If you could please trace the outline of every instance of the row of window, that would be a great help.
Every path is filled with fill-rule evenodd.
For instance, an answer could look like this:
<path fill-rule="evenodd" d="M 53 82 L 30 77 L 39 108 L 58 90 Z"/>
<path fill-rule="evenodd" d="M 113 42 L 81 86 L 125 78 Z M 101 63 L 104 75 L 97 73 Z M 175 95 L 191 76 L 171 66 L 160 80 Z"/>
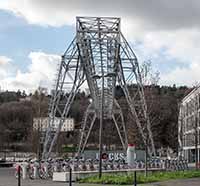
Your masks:
<path fill-rule="evenodd" d="M 200 108 L 200 94 L 197 94 L 199 95 L 194 98 L 190 98 L 192 99 L 188 102 L 181 108 L 182 110 L 183 117 L 186 117 L 190 115 L 197 110 L 199 110 Z"/>
<path fill-rule="evenodd" d="M 193 115 L 189 117 L 183 119 L 182 122 L 183 133 L 184 133 L 193 129 L 195 129 L 196 125 L 198 128 L 200 125 L 200 113 L 198 113 L 199 115 L 196 119 L 196 117 L 197 116 Z"/>
<path fill-rule="evenodd" d="M 48 127 L 48 118 L 38 119 L 39 118 L 34 118 L 33 128 L 37 129 L 40 128 L 40 130 L 46 130 Z M 74 120 L 72 119 L 66 119 L 63 124 L 61 130 L 62 131 L 72 131 L 74 128 Z M 59 124 L 60 120 L 58 118 L 51 127 L 53 128 L 57 128 Z"/>
<path fill-rule="evenodd" d="M 194 133 L 190 133 L 190 134 L 183 135 L 183 140 L 182 138 L 183 146 L 195 146 L 195 134 Z M 200 145 L 200 134 L 197 134 L 197 137 L 198 145 Z"/>

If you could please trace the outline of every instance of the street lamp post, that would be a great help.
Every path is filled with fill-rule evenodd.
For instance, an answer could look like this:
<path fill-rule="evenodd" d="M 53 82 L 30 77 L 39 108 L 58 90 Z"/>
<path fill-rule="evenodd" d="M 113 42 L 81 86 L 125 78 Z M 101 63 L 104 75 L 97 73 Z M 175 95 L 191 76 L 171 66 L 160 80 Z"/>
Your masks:
<path fill-rule="evenodd" d="M 104 109 L 104 67 L 103 63 L 102 48 L 102 41 L 100 29 L 101 22 L 100 24 L 100 19 L 98 19 L 98 33 L 99 45 L 100 51 L 101 67 L 101 74 L 102 82 L 101 87 L 102 85 L 101 90 L 101 100 L 100 117 L 100 121 L 99 138 L 99 178 L 103 177 L 102 176 L 102 131 L 103 125 Z"/>
<path fill-rule="evenodd" d="M 147 149 L 148 143 L 148 135 L 146 135 L 146 139 L 145 150 L 145 177 L 147 177 L 148 169 L 148 147 Z"/>

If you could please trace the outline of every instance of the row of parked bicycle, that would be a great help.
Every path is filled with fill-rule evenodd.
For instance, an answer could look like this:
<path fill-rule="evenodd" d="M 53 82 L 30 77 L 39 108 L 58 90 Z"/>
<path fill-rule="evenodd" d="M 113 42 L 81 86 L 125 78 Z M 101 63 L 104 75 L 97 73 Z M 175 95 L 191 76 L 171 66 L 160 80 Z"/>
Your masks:
<path fill-rule="evenodd" d="M 175 170 L 173 171 L 180 170 L 187 170 L 189 169 L 188 162 L 189 161 L 183 160 L 170 160 L 166 159 L 165 162 L 165 170 Z"/>
<path fill-rule="evenodd" d="M 40 161 L 36 160 L 32 161 L 26 161 L 18 163 L 17 162 L 15 166 L 16 170 L 15 173 L 16 179 L 19 175 L 19 168 L 21 171 L 20 176 L 26 179 L 27 177 L 31 179 L 35 179 L 39 178 L 44 179 L 52 178 L 53 174 L 53 172 L 68 172 L 71 168 L 73 172 L 74 171 L 94 171 L 99 169 L 99 161 L 95 159 L 96 160 L 89 159 L 85 161 L 81 160 L 67 160 L 59 159 L 55 160 L 51 159 L 52 160 L 44 161 Z M 156 168 L 166 170 L 184 170 L 188 169 L 188 165 L 187 161 L 179 160 L 165 160 L 155 159 L 147 162 L 147 167 L 150 168 Z M 135 161 L 132 165 L 128 165 L 125 161 L 111 161 L 107 160 L 102 162 L 102 170 L 114 170 L 135 169 L 144 169 L 145 165 L 144 161 Z"/>

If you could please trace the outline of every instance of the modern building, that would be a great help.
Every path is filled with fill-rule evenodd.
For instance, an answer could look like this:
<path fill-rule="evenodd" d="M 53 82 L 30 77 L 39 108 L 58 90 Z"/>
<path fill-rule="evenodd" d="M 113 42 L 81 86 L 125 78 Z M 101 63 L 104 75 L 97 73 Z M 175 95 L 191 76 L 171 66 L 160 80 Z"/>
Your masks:
<path fill-rule="evenodd" d="M 34 118 L 33 121 L 33 129 L 35 130 L 39 130 L 43 132 L 45 132 L 47 130 L 48 126 L 48 122 L 49 118 L 47 117 L 42 117 L 40 118 Z M 66 118 L 60 131 L 63 132 L 73 131 L 74 129 L 74 119 L 72 118 Z M 52 125 L 53 131 L 57 129 L 60 121 L 60 118 L 55 118 L 53 126 Z"/>
<path fill-rule="evenodd" d="M 195 162 L 195 158 L 196 156 L 199 163 L 200 159 L 200 86 L 199 86 L 195 88 L 188 94 L 188 95 L 183 98 L 179 106 L 179 111 L 178 130 L 179 150 L 179 155 L 181 155 L 190 162 Z"/>

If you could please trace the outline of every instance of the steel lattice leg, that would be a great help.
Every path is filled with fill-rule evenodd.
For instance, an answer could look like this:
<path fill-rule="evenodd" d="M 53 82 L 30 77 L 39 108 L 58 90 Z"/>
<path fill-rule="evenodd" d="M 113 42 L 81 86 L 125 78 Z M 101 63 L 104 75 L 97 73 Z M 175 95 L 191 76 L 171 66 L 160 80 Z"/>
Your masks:
<path fill-rule="evenodd" d="M 49 126 L 47 131 L 46 134 L 44 145 L 42 158 L 48 158 L 58 137 L 59 133 L 71 107 L 71 105 L 80 87 L 84 82 L 85 81 L 84 76 L 83 69 L 80 63 L 80 59 L 76 57 L 77 55 L 77 49 L 75 43 L 72 43 L 71 49 L 70 47 L 69 50 L 70 55 L 63 55 L 58 74 L 58 78 L 56 82 L 56 86 L 54 94 L 52 98 L 52 105 L 50 106 L 49 121 Z M 57 117 L 59 118 L 59 123 L 58 125 L 55 129 L 54 122 Z M 67 93 L 68 89 L 69 84 L 72 85 L 70 89 L 69 93 Z M 70 73 L 72 73 L 74 77 L 72 77 Z"/>
<path fill-rule="evenodd" d="M 78 157 L 83 153 L 87 143 L 89 137 L 92 129 L 94 125 L 95 121 L 97 117 L 96 118 L 96 113 L 94 112 L 90 112 L 90 109 L 91 105 L 89 105 L 85 115 L 83 126 L 83 128 L 81 130 L 81 136 L 79 145 L 78 150 Z"/>
<path fill-rule="evenodd" d="M 126 128 L 123 115 L 121 108 L 116 99 L 114 101 L 115 108 L 114 106 L 115 109 L 113 111 L 112 118 L 114 122 L 116 128 L 121 142 L 123 149 L 126 151 L 128 145 L 128 141 Z"/>
<path fill-rule="evenodd" d="M 120 42 L 121 46 L 120 51 L 118 55 L 118 81 L 124 93 L 131 112 L 135 120 L 137 126 L 142 137 L 145 146 L 147 147 L 149 155 L 152 156 L 152 153 L 155 157 L 155 149 L 152 132 L 151 131 L 151 126 L 149 118 L 147 111 L 147 106 L 144 94 L 142 80 L 137 59 L 134 53 L 126 40 L 122 34 L 121 33 L 121 37 L 122 41 Z M 130 82 L 131 84 L 135 83 L 136 87 L 136 92 L 133 98 L 131 96 L 127 86 Z M 150 141 L 150 144 L 147 142 Z"/>

